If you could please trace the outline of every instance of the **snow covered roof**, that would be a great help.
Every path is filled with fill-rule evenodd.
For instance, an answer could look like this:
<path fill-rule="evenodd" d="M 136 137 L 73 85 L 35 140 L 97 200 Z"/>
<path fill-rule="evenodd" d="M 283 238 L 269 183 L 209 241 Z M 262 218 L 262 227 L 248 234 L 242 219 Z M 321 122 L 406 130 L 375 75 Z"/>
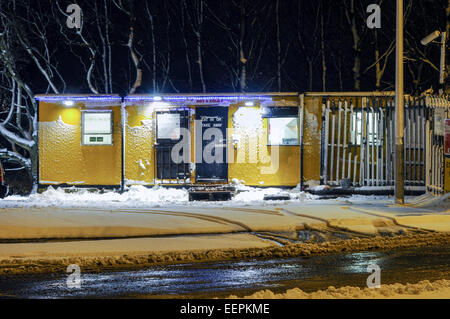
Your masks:
<path fill-rule="evenodd" d="M 114 94 L 39 94 L 34 96 L 38 100 L 61 100 L 74 99 L 79 100 L 100 99 L 106 99 L 121 100 L 121 96 Z"/>
<path fill-rule="evenodd" d="M 121 105 L 122 99 L 119 95 L 109 94 L 96 94 L 98 95 L 90 94 L 42 94 L 38 95 L 35 95 L 36 100 L 40 101 L 49 102 L 55 102 L 55 103 L 67 101 L 82 102 L 87 106 L 117 106 Z"/>
<path fill-rule="evenodd" d="M 366 97 L 385 96 L 390 97 L 395 96 L 395 91 L 371 91 L 369 92 L 307 92 L 306 91 L 305 96 L 312 97 Z"/>
<path fill-rule="evenodd" d="M 125 105 L 132 105 L 141 103 L 156 102 L 169 102 L 175 104 L 179 104 L 210 105 L 208 104 L 227 105 L 234 103 L 244 101 L 258 101 L 262 103 L 273 101 L 273 97 L 298 97 L 299 93 L 295 92 L 270 92 L 266 93 L 210 93 L 188 94 L 163 94 L 159 95 L 145 94 L 138 94 L 130 95 L 124 98 Z"/>
<path fill-rule="evenodd" d="M 187 93 L 165 94 L 133 94 L 129 95 L 124 99 L 139 97 L 144 98 L 146 97 L 151 98 L 156 96 L 165 97 L 186 97 L 190 98 L 195 97 L 210 97 L 214 96 L 221 97 L 238 97 L 261 96 L 297 96 L 300 94 L 297 92 L 247 92 L 245 93 Z"/>

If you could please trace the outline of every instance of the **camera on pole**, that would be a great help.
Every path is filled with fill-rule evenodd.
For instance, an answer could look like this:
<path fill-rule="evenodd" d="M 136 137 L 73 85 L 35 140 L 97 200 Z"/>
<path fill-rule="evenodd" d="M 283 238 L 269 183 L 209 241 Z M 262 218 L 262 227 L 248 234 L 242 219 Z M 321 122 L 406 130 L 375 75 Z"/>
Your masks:
<path fill-rule="evenodd" d="M 441 32 L 439 31 L 434 31 L 434 32 L 430 34 L 421 40 L 421 44 L 426 46 L 436 39 L 441 35 Z"/>

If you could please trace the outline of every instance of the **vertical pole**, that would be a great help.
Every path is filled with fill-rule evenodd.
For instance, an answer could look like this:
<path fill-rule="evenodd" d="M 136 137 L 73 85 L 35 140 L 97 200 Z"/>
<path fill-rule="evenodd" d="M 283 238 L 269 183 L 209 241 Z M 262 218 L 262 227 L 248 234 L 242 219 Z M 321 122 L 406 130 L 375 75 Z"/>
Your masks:
<path fill-rule="evenodd" d="M 340 162 L 340 158 L 341 138 L 341 129 L 342 131 L 341 119 L 342 101 L 339 101 L 338 106 L 338 123 L 337 127 L 338 131 L 337 148 L 337 152 L 336 169 L 336 181 L 338 184 L 339 185 Z M 345 162 L 345 160 L 344 159 L 343 162 L 343 166 Z"/>
<path fill-rule="evenodd" d="M 304 189 L 304 183 L 303 179 L 304 169 L 304 123 L 304 117 L 305 99 L 304 94 L 300 94 L 299 117 L 299 133 L 300 155 L 300 186 L 300 190 L 303 191 Z"/>
<path fill-rule="evenodd" d="M 330 175 L 330 183 L 334 182 L 333 181 L 334 171 L 334 160 L 335 142 L 335 138 L 336 120 L 336 115 L 334 114 L 332 114 L 332 120 L 331 145 L 331 156 Z"/>
<path fill-rule="evenodd" d="M 391 103 L 390 116 L 390 124 L 389 122 L 390 128 L 390 136 L 389 140 L 390 148 L 390 185 L 394 185 L 395 183 L 394 163 L 395 161 L 395 111 L 393 111 L 393 108 Z"/>
<path fill-rule="evenodd" d="M 442 96 L 444 93 L 445 88 L 446 66 L 446 42 L 447 34 L 446 32 L 442 32 L 441 37 L 441 50 L 440 69 L 440 85 L 441 87 L 439 91 L 439 95 Z"/>
<path fill-rule="evenodd" d="M 396 99 L 395 112 L 396 122 L 395 120 L 396 134 L 395 173 L 395 202 L 398 204 L 404 204 L 404 124 L 404 71 L 403 60 L 404 56 L 403 51 L 403 0 L 397 0 L 397 8 L 396 39 Z"/>
<path fill-rule="evenodd" d="M 376 163 L 375 154 L 375 146 L 376 148 L 375 141 L 375 127 L 376 123 L 375 116 L 375 111 L 373 106 L 375 102 L 374 102 L 373 98 L 372 100 L 370 109 L 371 111 L 371 115 L 369 119 L 369 123 L 372 125 L 369 125 L 371 132 L 370 130 L 371 136 L 370 134 L 371 140 L 370 146 L 371 148 L 371 157 L 370 155 L 371 161 L 371 175 L 370 184 L 371 186 L 375 186 L 375 167 Z M 368 137 L 369 139 L 369 135 L 368 133 Z"/>
<path fill-rule="evenodd" d="M 343 150 L 343 156 L 342 175 L 342 179 L 346 178 L 345 177 L 345 167 L 346 153 L 348 148 L 347 133 L 347 122 L 348 104 L 347 100 L 345 100 L 344 105 L 345 106 L 344 113 L 344 131 Z"/>
<path fill-rule="evenodd" d="M 326 101 L 325 114 L 325 120 L 323 125 L 325 125 L 325 137 L 324 158 L 324 174 L 323 172 L 324 185 L 328 185 L 328 181 L 329 177 L 328 172 L 328 164 L 329 144 L 329 124 L 330 104 L 330 100 Z"/>
<path fill-rule="evenodd" d="M 126 108 L 125 110 L 126 105 L 125 101 L 121 101 L 121 119 L 120 123 L 121 135 L 121 182 L 120 193 L 123 193 L 125 190 L 125 148 L 126 131 L 127 117 Z"/>
<path fill-rule="evenodd" d="M 426 119 L 424 117 L 425 125 L 425 138 L 424 149 L 425 167 L 424 174 L 426 189 L 427 192 L 431 192 L 429 187 L 431 184 L 431 168 L 430 170 L 431 164 L 431 150 L 430 129 L 430 122 Z"/>

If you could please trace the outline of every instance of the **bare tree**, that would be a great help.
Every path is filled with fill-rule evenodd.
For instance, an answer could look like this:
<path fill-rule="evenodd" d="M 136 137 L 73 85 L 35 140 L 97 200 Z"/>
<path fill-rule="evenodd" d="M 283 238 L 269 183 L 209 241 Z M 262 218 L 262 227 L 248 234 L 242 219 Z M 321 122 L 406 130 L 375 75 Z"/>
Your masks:
<path fill-rule="evenodd" d="M 318 41 L 320 14 L 320 7 L 318 6 L 315 8 L 303 3 L 299 0 L 297 8 L 297 42 L 303 55 L 304 59 L 307 64 L 308 70 L 308 76 L 307 87 L 309 91 L 313 91 L 313 86 L 314 66 L 318 55 L 317 53 L 320 49 Z M 312 21 L 307 18 L 315 17 Z M 312 28 L 312 32 L 308 27 Z"/>
<path fill-rule="evenodd" d="M 264 1 L 249 1 L 241 0 L 227 2 L 217 8 L 215 13 L 210 6 L 206 5 L 207 12 L 212 23 L 218 28 L 218 32 L 226 36 L 223 41 L 224 51 L 228 53 L 227 56 L 223 54 L 219 55 L 211 49 L 211 53 L 226 71 L 233 90 L 243 92 L 247 91 L 251 82 L 253 91 L 258 86 L 257 83 L 261 74 L 262 60 L 267 51 L 267 41 L 270 30 L 271 19 L 273 8 L 270 2 Z M 261 88 L 267 87 L 267 83 L 262 83 Z M 268 81 L 272 82 L 273 78 Z"/>
<path fill-rule="evenodd" d="M 130 26 L 129 27 L 128 39 L 127 46 L 130 52 L 130 56 L 134 65 L 135 71 L 136 73 L 134 82 L 129 90 L 129 94 L 135 93 L 136 89 L 141 85 L 142 81 L 142 70 L 140 67 L 140 63 L 141 59 L 139 58 L 137 53 L 134 47 L 135 37 L 135 31 L 136 17 L 135 13 L 134 0 L 128 0 L 128 9 L 122 2 L 122 0 L 113 0 L 113 1 L 117 8 L 118 8 L 129 17 Z"/>
<path fill-rule="evenodd" d="M 197 62 L 199 75 L 202 89 L 202 92 L 206 92 L 206 87 L 204 74 L 203 55 L 203 50 L 202 37 L 204 21 L 204 0 L 194 0 L 192 5 L 193 11 L 191 14 L 189 7 L 186 0 L 184 0 L 183 3 L 188 20 L 191 26 L 192 32 L 194 33 L 196 40 Z"/>
<path fill-rule="evenodd" d="M 321 48 L 322 68 L 322 89 L 325 93 L 326 89 L 326 80 L 327 70 L 325 46 L 326 39 L 325 38 L 325 9 L 324 2 L 325 1 L 321 0 L 320 4 L 321 10 Z"/>
<path fill-rule="evenodd" d="M 184 56 L 186 64 L 187 72 L 187 78 L 190 91 L 192 91 L 193 85 L 192 73 L 191 68 L 191 64 L 189 52 L 189 47 L 186 35 L 186 29 L 185 31 L 186 25 L 186 9 L 184 5 L 183 6 L 184 0 L 180 0 L 181 3 L 180 8 L 181 11 L 180 16 L 181 21 L 180 22 L 180 29 L 182 36 L 183 43 L 185 51 L 185 56 Z"/>
<path fill-rule="evenodd" d="M 342 2 L 345 4 L 345 12 L 347 19 L 351 32 L 353 40 L 353 44 L 354 60 L 352 71 L 353 71 L 354 87 L 356 91 L 361 91 L 361 37 L 359 29 L 357 23 L 357 9 L 355 6 L 355 0 L 349 0 L 349 5 L 346 1 Z"/>
<path fill-rule="evenodd" d="M 155 31 L 154 16 L 149 6 L 149 4 L 147 0 L 145 3 L 146 9 L 146 13 L 149 21 L 150 27 L 151 40 L 152 54 L 152 61 L 151 66 L 152 80 L 153 90 L 154 92 L 158 92 L 159 90 L 157 86 L 157 77 L 156 48 L 156 42 Z"/>
<path fill-rule="evenodd" d="M 247 60 L 245 56 L 244 47 L 244 42 L 246 30 L 246 11 L 245 0 L 241 0 L 240 5 L 240 38 L 239 42 L 240 62 L 241 66 L 240 70 L 240 86 L 241 92 L 245 92 L 247 88 L 247 72 L 246 68 Z"/>
<path fill-rule="evenodd" d="M 282 64 L 281 57 L 281 49 L 280 28 L 280 15 L 279 11 L 280 1 L 276 0 L 276 8 L 275 12 L 276 18 L 276 31 L 277 51 L 277 83 L 278 91 L 281 92 L 281 83 L 282 85 L 281 78 L 281 62 Z"/>
<path fill-rule="evenodd" d="M 60 30 L 63 35 L 67 41 L 69 47 L 73 45 L 77 45 L 88 48 L 89 54 L 90 52 L 89 66 L 86 73 L 86 80 L 90 89 L 92 93 L 96 94 L 100 93 L 96 86 L 94 82 L 93 75 L 94 75 L 96 59 L 97 55 L 97 51 L 93 44 L 89 41 L 88 41 L 86 37 L 83 33 L 84 25 L 83 20 L 80 28 L 76 30 L 76 34 L 81 42 L 82 43 L 78 43 L 73 40 L 66 34 L 66 28 L 63 27 L 65 22 L 69 15 L 60 7 L 59 0 L 56 0 L 56 5 L 59 11 L 64 18 L 64 22 L 59 19 L 58 20 L 60 24 Z M 81 61 L 83 59 L 78 55 Z"/>
<path fill-rule="evenodd" d="M 388 46 L 383 53 L 381 53 L 379 37 L 379 30 L 374 30 L 374 62 L 365 69 L 364 74 L 373 69 L 374 69 L 375 73 L 375 86 L 376 90 L 381 90 L 381 85 L 382 79 L 388 65 L 389 59 L 395 50 L 395 41 L 391 40 Z"/>
<path fill-rule="evenodd" d="M 23 44 L 17 33 L 17 21 L 7 6 L 0 7 L 0 60 L 3 66 L 4 72 L 10 80 L 10 106 L 8 114 L 0 123 L 0 134 L 8 141 L 12 144 L 12 150 L 4 149 L 0 149 L 0 157 L 3 159 L 13 159 L 27 169 L 30 174 L 34 186 L 33 191 L 36 191 L 38 166 L 37 167 L 38 149 L 37 138 L 38 134 L 37 113 L 37 105 L 32 92 L 29 86 L 20 76 L 17 67 L 17 57 L 12 49 L 16 46 Z M 22 91 L 26 96 L 28 101 L 22 105 Z M 13 120 L 14 115 L 17 116 L 15 124 Z M 25 51 L 29 54 L 29 50 Z"/>
<path fill-rule="evenodd" d="M 99 8 L 98 9 L 97 1 L 94 1 L 94 9 L 96 20 L 96 24 L 98 32 L 101 42 L 102 46 L 101 47 L 102 51 L 101 56 L 103 72 L 103 84 L 105 93 L 112 93 L 112 60 L 111 62 L 112 54 L 111 43 L 109 35 L 109 26 L 110 22 L 108 16 L 108 5 L 106 0 L 105 0 L 103 10 L 103 20 L 101 22 L 102 14 Z M 104 25 L 104 29 L 103 31 L 102 25 Z"/>

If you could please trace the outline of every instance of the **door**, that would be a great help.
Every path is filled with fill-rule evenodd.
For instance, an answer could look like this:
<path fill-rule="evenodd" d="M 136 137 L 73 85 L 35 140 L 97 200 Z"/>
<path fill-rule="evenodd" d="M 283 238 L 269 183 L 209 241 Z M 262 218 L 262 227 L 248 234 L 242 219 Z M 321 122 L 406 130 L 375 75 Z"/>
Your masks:
<path fill-rule="evenodd" d="M 156 178 L 160 180 L 185 180 L 190 177 L 189 158 L 189 138 L 188 134 L 189 126 L 189 111 L 185 110 L 173 110 L 169 111 L 160 111 L 156 112 L 156 163 Z M 176 147 L 175 152 L 172 151 Z"/>
<path fill-rule="evenodd" d="M 197 107 L 196 112 L 196 181 L 209 183 L 220 182 L 228 182 L 227 148 L 227 139 L 228 111 L 228 107 Z"/>

